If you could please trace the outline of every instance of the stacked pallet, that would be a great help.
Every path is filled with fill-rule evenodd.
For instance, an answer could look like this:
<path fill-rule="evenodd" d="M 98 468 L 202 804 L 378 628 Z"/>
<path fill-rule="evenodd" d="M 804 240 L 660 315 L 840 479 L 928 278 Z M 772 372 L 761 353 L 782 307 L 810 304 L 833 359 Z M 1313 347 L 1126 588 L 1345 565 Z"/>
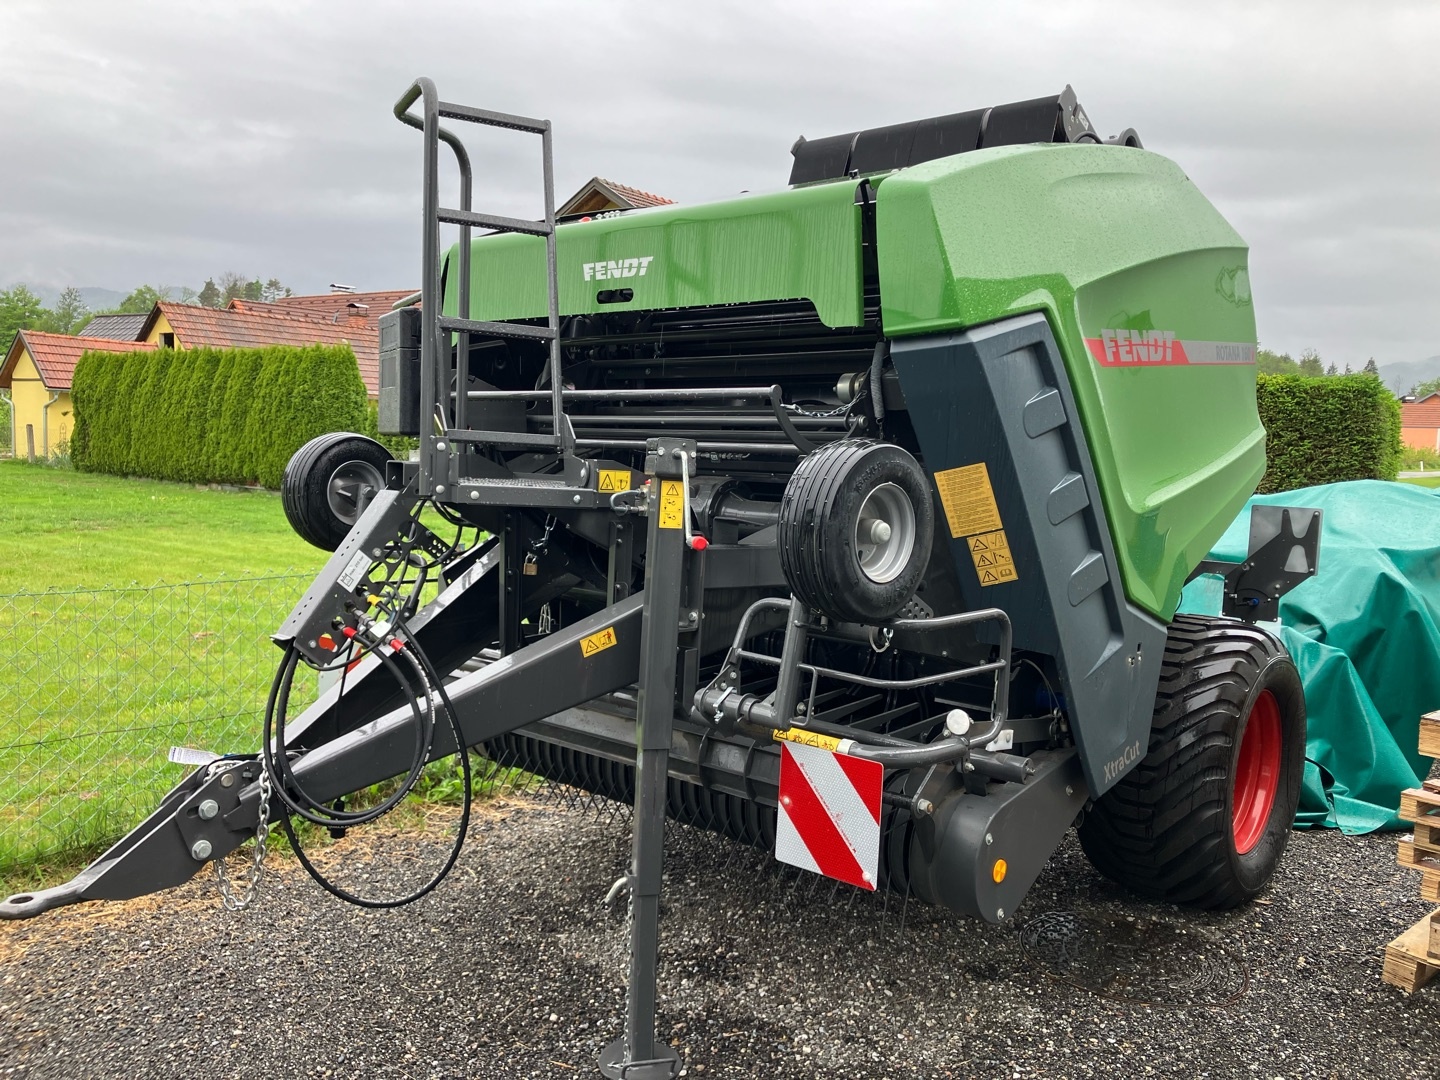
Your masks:
<path fill-rule="evenodd" d="M 1398 860 L 1400 865 L 1421 871 L 1421 897 L 1426 900 L 1440 904 L 1440 780 L 1426 780 L 1421 788 L 1411 789 L 1402 793 L 1399 817 L 1414 824 L 1414 837 L 1399 843 Z M 1440 910 L 1427 916 L 1387 946 L 1383 974 L 1384 981 L 1411 994 L 1440 974 Z M 1421 717 L 1419 751 L 1425 757 L 1440 757 L 1440 712 L 1433 712 Z"/>

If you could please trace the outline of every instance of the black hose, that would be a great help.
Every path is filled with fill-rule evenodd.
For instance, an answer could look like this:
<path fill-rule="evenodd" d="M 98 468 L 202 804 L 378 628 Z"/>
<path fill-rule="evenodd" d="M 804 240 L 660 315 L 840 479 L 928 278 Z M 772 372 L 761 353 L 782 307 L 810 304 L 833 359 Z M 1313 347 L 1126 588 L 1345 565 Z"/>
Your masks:
<path fill-rule="evenodd" d="M 402 623 L 396 625 L 404 631 L 403 652 L 420 675 L 421 688 L 430 707 L 423 715 L 412 683 L 405 679 L 394 659 L 377 648 L 373 651 L 390 667 L 398 685 L 411 688 L 411 708 L 416 717 L 418 769 L 414 763 L 396 793 L 376 807 L 362 812 L 347 812 L 324 806 L 307 796 L 296 782 L 283 751 L 279 758 L 279 767 L 272 751 L 272 719 L 277 740 L 283 748 L 284 715 L 299 653 L 292 644 L 276 675 L 267 704 L 262 755 L 274 790 L 285 806 L 307 820 L 330 827 L 348 827 L 377 819 L 392 809 L 411 792 L 429 758 L 433 742 L 434 708 L 430 690 L 437 692 L 453 734 L 457 753 L 461 756 L 463 784 L 462 814 L 446 861 L 425 885 L 404 897 L 378 900 L 359 896 L 328 880 L 305 854 L 288 814 L 279 815 L 281 826 L 302 866 L 317 884 L 337 898 L 362 907 L 376 909 L 393 908 L 412 903 L 434 890 L 448 875 L 456 863 L 468 834 L 473 800 L 473 776 L 465 738 L 442 678 Z M 286 791 L 286 779 L 296 799 L 293 803 Z M 295 802 L 307 803 L 310 810 L 302 810 Z"/>

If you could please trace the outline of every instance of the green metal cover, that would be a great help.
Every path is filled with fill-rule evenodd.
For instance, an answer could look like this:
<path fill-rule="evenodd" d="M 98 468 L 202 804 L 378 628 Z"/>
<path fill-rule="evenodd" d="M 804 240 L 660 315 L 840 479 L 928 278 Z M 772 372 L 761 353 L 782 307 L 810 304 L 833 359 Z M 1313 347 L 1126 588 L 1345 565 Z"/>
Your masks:
<path fill-rule="evenodd" d="M 838 183 L 689 207 L 662 207 L 562 225 L 556 230 L 559 300 L 561 315 L 688 307 L 773 300 L 810 300 L 826 326 L 855 327 L 863 322 L 860 214 L 854 204 L 855 184 Z M 486 320 L 545 318 L 546 310 L 544 239 L 514 234 L 480 236 L 472 241 L 471 318 Z M 446 255 L 446 313 L 456 312 L 455 244 Z M 633 289 L 633 300 L 621 303 L 600 303 L 601 291 Z"/>
<path fill-rule="evenodd" d="M 1100 145 L 1041 144 L 980 150 L 915 166 L 876 180 L 879 273 L 884 331 L 892 337 L 954 331 L 1033 311 L 1045 313 L 1062 347 L 1130 600 L 1166 621 L 1173 615 L 1185 579 L 1257 485 L 1264 468 L 1264 432 L 1256 412 L 1254 378 L 1255 329 L 1244 242 L 1172 162 L 1144 150 Z M 862 227 L 853 183 L 843 181 L 689 207 L 664 207 L 564 225 L 557 230 L 560 309 L 563 315 L 806 299 L 829 327 L 862 325 Z M 545 317 L 544 240 L 507 233 L 474 239 L 470 317 L 489 321 Z M 457 310 L 453 246 L 447 257 L 445 311 Z M 602 292 L 633 289 L 627 303 L 600 303 Z"/>
<path fill-rule="evenodd" d="M 1175 164 L 1144 150 L 1100 145 L 1044 144 L 977 151 L 912 167 L 880 180 L 877 195 L 877 238 L 884 331 L 893 338 L 983 325 L 1019 313 L 1044 311 L 1059 341 L 1093 458 L 1129 599 L 1167 621 L 1174 614 L 1185 579 L 1253 491 L 1264 469 L 1264 434 L 1255 405 L 1255 331 L 1245 244 Z"/>

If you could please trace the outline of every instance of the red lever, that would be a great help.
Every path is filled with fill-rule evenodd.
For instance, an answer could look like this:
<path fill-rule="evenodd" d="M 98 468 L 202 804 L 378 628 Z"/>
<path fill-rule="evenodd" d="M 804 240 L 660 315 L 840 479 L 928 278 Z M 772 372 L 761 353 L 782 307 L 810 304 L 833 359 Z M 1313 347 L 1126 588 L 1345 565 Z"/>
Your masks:
<path fill-rule="evenodd" d="M 708 541 L 704 536 L 696 535 L 690 539 L 689 545 L 692 550 L 698 552 L 703 552 L 708 546 Z"/>

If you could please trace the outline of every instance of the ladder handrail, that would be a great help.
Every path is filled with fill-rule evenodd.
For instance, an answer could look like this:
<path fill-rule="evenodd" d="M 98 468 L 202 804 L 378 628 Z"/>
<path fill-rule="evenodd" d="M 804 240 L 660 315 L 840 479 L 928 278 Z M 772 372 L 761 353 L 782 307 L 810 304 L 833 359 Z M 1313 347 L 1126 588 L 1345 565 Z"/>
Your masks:
<path fill-rule="evenodd" d="M 471 323 L 472 226 L 479 219 L 507 228 L 508 218 L 473 213 L 473 174 L 470 158 L 460 137 L 440 123 L 440 116 L 542 136 L 549 355 L 548 371 L 556 447 L 566 454 L 574 451 L 574 434 L 564 419 L 559 337 L 559 310 L 551 122 L 441 102 L 432 79 L 419 77 L 394 106 L 394 115 L 402 122 L 421 131 L 424 138 L 423 222 L 421 303 L 427 331 L 421 338 L 422 437 L 428 435 L 425 418 L 438 412 L 442 430 L 467 430 L 467 404 L 472 395 L 461 391 L 461 375 L 467 371 L 471 330 L 457 325 L 457 360 L 453 373 L 455 387 L 453 417 L 446 401 L 452 396 L 441 389 L 451 384 L 449 329 L 443 322 Z M 445 320 L 440 279 L 440 226 L 447 219 L 460 228 L 457 319 Z M 442 140 L 453 150 L 460 175 L 460 204 L 458 214 L 440 207 L 438 184 L 438 145 Z M 428 488 L 432 479 L 428 453 L 421 453 L 421 481 Z M 418 100 L 423 104 L 419 116 L 410 111 Z M 444 381 L 439 378 L 441 360 L 445 363 Z M 508 231 L 531 232 L 523 227 Z M 533 332 L 515 336 L 534 337 Z"/>

